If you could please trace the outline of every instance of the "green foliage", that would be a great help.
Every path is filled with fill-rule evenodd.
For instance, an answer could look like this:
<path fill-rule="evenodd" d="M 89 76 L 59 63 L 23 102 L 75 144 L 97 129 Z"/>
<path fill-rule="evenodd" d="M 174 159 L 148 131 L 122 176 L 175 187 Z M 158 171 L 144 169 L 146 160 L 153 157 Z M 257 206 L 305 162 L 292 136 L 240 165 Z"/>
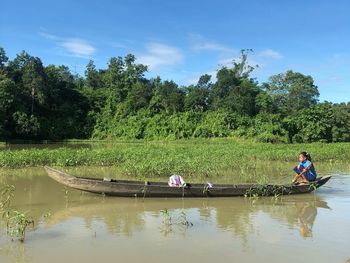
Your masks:
<path fill-rule="evenodd" d="M 193 85 L 189 86 L 186 90 L 186 95 L 184 101 L 184 107 L 186 111 L 191 111 L 189 110 L 198 111 L 206 111 L 208 108 L 208 102 L 210 90 L 212 86 L 212 83 L 210 82 L 211 76 L 207 74 L 200 76 L 198 83 L 194 87 Z"/>
<path fill-rule="evenodd" d="M 332 105 L 332 111 L 334 119 L 333 118 L 332 135 L 332 141 L 335 142 L 349 142 L 350 140 L 350 103 L 346 104 L 344 103 L 340 103 L 342 104 L 338 104 Z"/>
<path fill-rule="evenodd" d="M 7 58 L 5 50 L 1 47 L 0 48 L 0 70 L 3 70 L 5 66 L 5 62 L 6 64 L 8 60 L 8 56 Z"/>
<path fill-rule="evenodd" d="M 86 65 L 85 78 L 72 74 L 67 66 L 44 66 L 40 58 L 34 57 L 23 51 L 12 60 L 8 60 L 4 49 L 0 48 L 0 140 L 18 139 L 53 140 L 76 138 L 150 139 L 168 139 L 230 137 L 252 138 L 259 142 L 279 143 L 296 142 L 350 142 L 350 104 L 317 103 L 319 92 L 311 76 L 307 76 L 291 70 L 271 77 L 269 82 L 260 85 L 255 79 L 251 78 L 251 74 L 256 67 L 248 64 L 248 56 L 251 50 L 242 50 L 240 58 L 232 61 L 231 67 L 222 67 L 218 69 L 215 82 L 211 82 L 211 76 L 206 74 L 200 77 L 197 84 L 180 87 L 171 80 L 162 81 L 160 77 L 152 79 L 145 78 L 147 67 L 141 64 L 137 64 L 135 56 L 129 54 L 124 57 L 111 57 L 106 69 L 97 69 L 92 60 Z"/>
<path fill-rule="evenodd" d="M 17 111 L 12 116 L 15 123 L 15 129 L 17 134 L 22 135 L 25 137 L 35 137 L 40 129 L 40 125 L 37 118 L 33 115 L 27 116 L 27 114 L 26 113 Z"/>
<path fill-rule="evenodd" d="M 313 142 L 317 141 L 330 142 L 333 140 L 332 131 L 333 126 L 334 128 L 334 118 L 331 104 L 326 103 L 324 104 L 320 104 L 300 111 L 295 115 L 285 120 L 290 131 L 291 141 L 300 143 L 304 142 Z"/>
<path fill-rule="evenodd" d="M 287 115 L 309 107 L 317 103 L 317 99 L 319 95 L 318 88 L 314 84 L 313 78 L 311 76 L 307 76 L 300 73 L 289 70 L 285 73 L 275 75 L 270 77 L 269 82 L 265 87 L 267 92 L 271 97 L 273 102 L 282 113 Z"/>
<path fill-rule="evenodd" d="M 176 83 L 172 81 L 165 81 L 163 82 L 158 82 L 154 89 L 154 93 L 151 101 L 150 108 L 152 112 L 158 112 L 163 110 L 167 113 L 171 114 L 180 111 L 183 107 L 183 100 L 184 92 L 180 89 L 178 87 Z"/>
<path fill-rule="evenodd" d="M 217 71 L 217 82 L 213 86 L 212 90 L 209 97 L 212 110 L 223 109 L 243 115 L 253 116 L 256 112 L 256 108 L 255 101 L 256 97 L 259 93 L 259 89 L 256 82 L 253 79 L 249 78 L 249 74 L 255 69 L 247 63 L 248 52 L 243 50 L 239 61 L 233 61 L 233 67 L 231 68 L 223 67 Z"/>
<path fill-rule="evenodd" d="M 24 242 L 25 238 L 26 231 L 28 226 L 30 226 L 34 227 L 34 220 L 30 217 L 23 213 L 16 210 L 11 210 L 8 215 L 7 224 L 7 233 L 12 237 L 16 237 L 22 242 Z"/>
<path fill-rule="evenodd" d="M 281 119 L 279 115 L 273 114 L 261 113 L 254 118 L 254 122 L 252 126 L 248 130 L 248 137 L 252 137 L 258 139 L 256 140 L 260 142 L 277 143 L 288 143 L 288 131 L 284 129 L 283 125 L 280 121 Z"/>
<path fill-rule="evenodd" d="M 86 67 L 85 74 L 86 79 L 85 80 L 85 85 L 90 88 L 95 89 L 101 87 L 101 80 L 102 82 L 101 76 L 98 71 L 97 71 L 93 61 L 91 60 L 90 60 Z"/>
<path fill-rule="evenodd" d="M 29 217 L 24 213 L 18 211 L 11 208 L 11 202 L 14 196 L 14 192 L 15 188 L 13 185 L 6 185 L 0 188 L 0 212 L 2 212 L 2 219 L 6 219 L 7 230 L 7 234 L 11 236 L 12 238 L 16 237 L 23 243 L 25 239 L 25 235 L 27 227 L 31 225 L 34 226 L 34 220 L 30 217 Z"/>
<path fill-rule="evenodd" d="M 284 162 L 289 161 L 296 161 L 298 151 L 305 150 L 311 153 L 315 162 L 347 162 L 350 158 L 350 147 L 349 143 L 325 144 L 318 143 L 305 145 L 295 144 L 270 144 L 228 139 L 197 139 L 195 140 L 188 140 L 160 142 L 129 143 L 103 144 L 99 147 L 88 149 L 71 149 L 67 148 L 49 149 L 5 150 L 0 151 L 0 167 L 17 167 L 40 166 L 48 165 L 53 166 L 116 166 L 121 173 L 127 176 L 138 177 L 167 177 L 171 174 L 178 173 L 188 178 L 195 177 L 203 178 L 220 174 L 224 171 L 229 171 L 244 181 L 254 182 L 263 179 L 264 172 L 270 161 Z M 282 170 L 284 174 L 289 171 Z"/>

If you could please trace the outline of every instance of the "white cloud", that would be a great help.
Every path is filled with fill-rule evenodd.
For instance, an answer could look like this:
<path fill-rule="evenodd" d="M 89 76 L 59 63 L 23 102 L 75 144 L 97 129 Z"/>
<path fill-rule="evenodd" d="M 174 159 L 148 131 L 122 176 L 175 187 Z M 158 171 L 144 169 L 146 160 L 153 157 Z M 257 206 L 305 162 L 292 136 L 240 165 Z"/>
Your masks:
<path fill-rule="evenodd" d="M 257 54 L 261 57 L 272 59 L 273 59 L 277 60 L 282 58 L 283 56 L 278 52 L 271 49 L 266 49 L 261 51 Z"/>
<path fill-rule="evenodd" d="M 153 70 L 161 66 L 168 66 L 175 65 L 182 62 L 184 57 L 181 50 L 175 47 L 161 43 L 153 42 L 146 44 L 146 53 L 142 55 L 138 56 L 138 62 L 143 64 L 149 66 L 150 70 Z"/>
<path fill-rule="evenodd" d="M 66 49 L 69 53 L 75 56 L 82 57 L 88 57 L 92 55 L 96 50 L 94 47 L 85 40 L 78 38 L 69 38 L 71 39 L 66 39 L 62 42 L 59 45 Z"/>
<path fill-rule="evenodd" d="M 51 40 L 55 40 L 55 41 L 59 39 L 57 36 L 50 34 L 46 32 L 42 31 L 43 32 L 39 32 L 39 36 L 40 35 L 47 39 Z"/>
<path fill-rule="evenodd" d="M 197 51 L 210 51 L 219 52 L 230 53 L 234 52 L 234 50 L 230 48 L 220 44 L 212 42 L 203 42 L 201 43 L 197 43 L 192 46 L 193 49 Z"/>
<path fill-rule="evenodd" d="M 190 41 L 192 50 L 199 52 L 201 51 L 218 52 L 222 54 L 223 53 L 232 53 L 236 52 L 236 50 L 227 46 L 224 45 L 216 42 L 217 41 L 211 41 L 207 39 L 203 36 L 199 34 L 195 33 L 188 33 L 188 40 Z"/>
<path fill-rule="evenodd" d="M 79 38 L 67 38 L 61 37 L 42 31 L 43 32 L 39 32 L 39 35 L 49 40 L 54 41 L 57 45 L 58 46 L 64 49 L 65 53 L 64 55 L 72 56 L 76 57 L 89 58 L 95 53 L 96 49 L 95 47 L 86 40 Z"/>

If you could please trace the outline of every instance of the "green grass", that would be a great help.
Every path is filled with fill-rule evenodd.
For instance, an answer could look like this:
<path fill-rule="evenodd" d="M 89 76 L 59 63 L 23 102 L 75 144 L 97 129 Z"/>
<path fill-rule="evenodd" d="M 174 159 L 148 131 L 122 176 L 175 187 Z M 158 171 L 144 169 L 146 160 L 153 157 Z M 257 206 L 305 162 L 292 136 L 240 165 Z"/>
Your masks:
<path fill-rule="evenodd" d="M 253 180 L 259 172 L 259 180 L 263 180 L 269 171 L 264 172 L 265 166 L 269 165 L 285 167 L 286 162 L 297 162 L 297 156 L 300 151 L 306 151 L 310 152 L 315 162 L 332 164 L 343 163 L 349 163 L 350 157 L 350 143 L 324 144 L 320 143 L 308 144 L 268 144 L 226 139 L 215 139 L 213 140 L 200 140 L 130 143 L 119 142 L 115 143 L 111 142 L 107 143 L 95 144 L 92 148 L 74 149 L 69 148 L 47 149 L 0 150 L 0 167 L 7 168 L 16 168 L 48 165 L 53 166 L 113 166 L 118 167 L 122 174 L 138 177 L 150 176 L 155 177 L 167 176 L 172 173 L 177 173 L 190 177 L 200 176 L 204 177 L 235 173 L 243 176 L 247 182 Z M 286 168 L 281 168 L 281 172 L 285 173 Z"/>

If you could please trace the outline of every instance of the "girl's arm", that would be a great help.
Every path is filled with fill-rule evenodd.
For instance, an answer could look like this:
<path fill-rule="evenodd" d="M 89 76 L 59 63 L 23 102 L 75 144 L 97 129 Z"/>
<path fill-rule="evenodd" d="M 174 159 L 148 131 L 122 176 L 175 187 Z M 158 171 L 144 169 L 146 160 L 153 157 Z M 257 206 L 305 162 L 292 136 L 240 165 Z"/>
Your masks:
<path fill-rule="evenodd" d="M 298 175 L 303 175 L 305 173 L 311 168 L 312 164 L 311 162 L 310 165 L 303 169 L 303 171 Z"/>

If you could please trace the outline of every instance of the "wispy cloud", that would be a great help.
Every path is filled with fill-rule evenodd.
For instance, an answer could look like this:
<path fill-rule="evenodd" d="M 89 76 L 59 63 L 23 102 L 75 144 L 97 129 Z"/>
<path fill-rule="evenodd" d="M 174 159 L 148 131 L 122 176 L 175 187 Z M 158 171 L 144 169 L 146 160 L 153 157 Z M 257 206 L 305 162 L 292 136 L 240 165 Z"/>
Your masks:
<path fill-rule="evenodd" d="M 196 51 L 208 51 L 221 52 L 230 53 L 234 52 L 234 50 L 221 44 L 213 42 L 200 42 L 202 43 L 197 43 L 193 44 L 192 49 Z"/>
<path fill-rule="evenodd" d="M 175 65 L 182 62 L 184 58 L 184 57 L 181 50 L 175 47 L 161 43 L 156 42 L 152 42 L 147 44 L 146 45 L 146 53 L 138 56 L 138 62 L 144 64 L 148 66 L 150 70 L 153 70 L 162 66 L 168 66 Z"/>
<path fill-rule="evenodd" d="M 87 58 L 91 58 L 91 56 L 95 53 L 96 49 L 90 42 L 81 38 L 67 38 L 61 37 L 48 33 L 44 31 L 45 32 L 38 32 L 40 33 L 38 34 L 47 39 L 55 42 L 57 46 L 63 48 L 65 52 L 64 56 L 65 55 L 77 57 Z"/>
<path fill-rule="evenodd" d="M 60 45 L 73 55 L 77 56 L 88 57 L 92 55 L 96 50 L 96 48 L 94 47 L 89 43 L 85 40 L 78 38 L 71 38 L 63 41 Z"/>
<path fill-rule="evenodd" d="M 56 36 L 51 34 L 44 31 L 41 31 L 40 33 L 39 31 L 39 35 L 47 39 L 57 41 L 60 39 Z"/>
<path fill-rule="evenodd" d="M 236 52 L 236 50 L 232 48 L 217 42 L 218 41 L 212 41 L 199 34 L 193 33 L 189 33 L 188 35 L 188 39 L 191 44 L 191 49 L 198 52 L 206 51 L 213 52 L 217 52 L 221 54 L 224 53 L 232 53 Z"/>
<path fill-rule="evenodd" d="M 281 59 L 283 57 L 280 53 L 271 49 L 267 49 L 260 51 L 258 54 L 258 56 L 265 58 L 272 59 L 276 59 L 274 60 Z"/>

